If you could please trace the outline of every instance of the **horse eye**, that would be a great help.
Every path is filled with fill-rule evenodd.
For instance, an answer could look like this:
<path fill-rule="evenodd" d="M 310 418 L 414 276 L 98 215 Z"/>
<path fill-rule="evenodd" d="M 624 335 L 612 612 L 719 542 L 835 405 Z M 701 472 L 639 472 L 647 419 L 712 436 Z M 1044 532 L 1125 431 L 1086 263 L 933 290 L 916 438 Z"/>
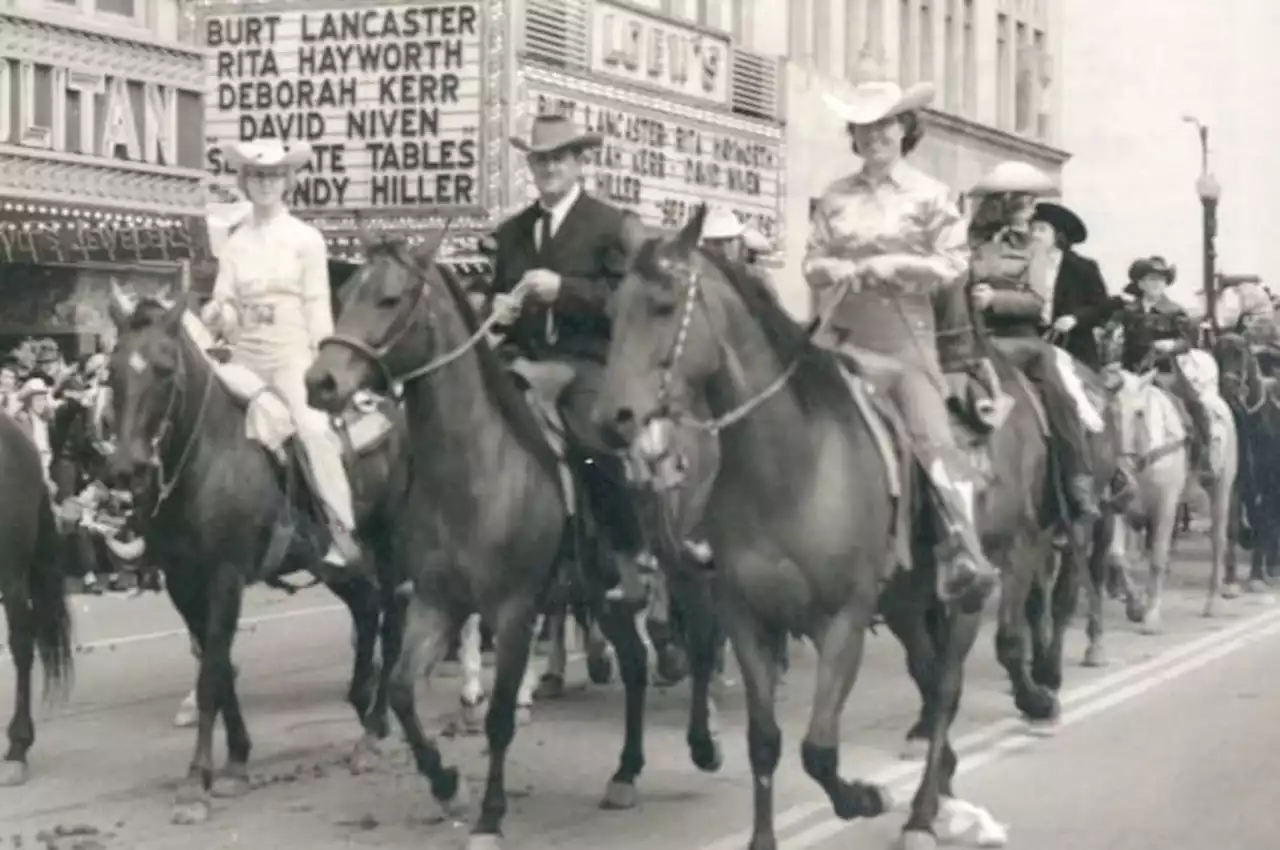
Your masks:
<path fill-rule="evenodd" d="M 378 302 L 379 308 L 388 309 L 394 308 L 401 302 L 401 297 L 398 293 L 384 292 L 379 295 Z"/>

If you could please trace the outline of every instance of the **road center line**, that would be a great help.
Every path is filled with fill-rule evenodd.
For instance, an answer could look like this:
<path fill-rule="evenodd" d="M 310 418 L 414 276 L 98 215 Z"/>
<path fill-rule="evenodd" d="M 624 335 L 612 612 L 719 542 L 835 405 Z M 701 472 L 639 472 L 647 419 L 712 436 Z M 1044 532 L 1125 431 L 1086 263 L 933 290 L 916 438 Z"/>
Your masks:
<path fill-rule="evenodd" d="M 1063 691 L 1060 696 L 1064 720 L 1070 710 L 1080 713 L 1091 699 L 1137 682 L 1158 681 L 1162 671 L 1185 660 L 1212 651 L 1220 645 L 1235 646 L 1235 642 L 1251 631 L 1268 629 L 1274 625 L 1280 625 L 1280 609 L 1269 609 L 1239 623 L 1178 645 L 1159 655 L 1110 674 L 1086 685 Z M 980 755 L 998 741 L 1012 735 L 1022 738 L 1027 725 L 1020 718 L 1012 716 L 984 726 L 953 740 L 953 747 L 961 757 L 961 769 L 965 768 L 969 759 Z M 775 816 L 775 828 L 780 833 L 818 814 L 829 811 L 829 802 L 823 798 L 791 806 Z M 866 779 L 879 784 L 890 785 L 919 774 L 919 764 L 896 761 Z M 750 841 L 750 830 L 744 830 L 719 838 L 701 846 L 698 850 L 740 850 Z M 841 826 L 848 825 L 841 821 L 833 821 Z M 784 840 L 783 845 L 790 848 L 790 844 Z"/>

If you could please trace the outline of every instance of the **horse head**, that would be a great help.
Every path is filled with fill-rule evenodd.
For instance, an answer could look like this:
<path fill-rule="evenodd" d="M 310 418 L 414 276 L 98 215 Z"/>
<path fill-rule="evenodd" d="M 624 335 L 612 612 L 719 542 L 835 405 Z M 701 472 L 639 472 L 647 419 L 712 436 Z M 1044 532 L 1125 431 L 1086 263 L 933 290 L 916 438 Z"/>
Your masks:
<path fill-rule="evenodd" d="M 413 250 L 403 239 L 362 234 L 365 262 L 345 283 L 342 304 L 334 334 L 321 342 L 316 358 L 306 376 L 310 404 L 334 413 L 342 411 L 357 391 L 371 385 L 393 392 L 415 368 L 435 357 L 440 344 L 431 315 L 441 292 L 448 299 L 453 281 L 434 259 L 444 237 L 427 248 Z"/>
<path fill-rule="evenodd" d="M 1220 377 L 1219 382 L 1222 395 L 1235 409 L 1247 409 L 1250 405 L 1250 398 L 1258 392 L 1260 375 L 1257 361 L 1253 354 L 1247 339 L 1239 334 L 1229 333 L 1220 335 L 1214 345 L 1213 356 L 1217 364 Z"/>
<path fill-rule="evenodd" d="M 113 284 L 110 303 L 110 314 L 118 329 L 117 343 L 110 357 L 108 381 L 113 405 L 112 416 L 115 426 L 115 445 L 108 464 L 110 477 L 130 487 L 147 478 L 162 443 L 171 429 L 187 365 L 183 350 L 182 321 L 188 305 L 185 298 L 170 306 L 149 298 L 134 304 Z"/>
<path fill-rule="evenodd" d="M 718 268 L 697 249 L 707 209 L 703 204 L 676 235 L 650 238 L 640 245 L 613 299 L 614 322 L 605 380 L 593 414 L 610 440 L 620 446 L 637 441 L 654 443 L 645 450 L 660 454 L 669 442 L 672 421 L 688 408 L 700 406 L 705 398 L 707 382 L 722 369 L 725 352 L 719 341 L 728 337 L 725 295 L 729 294 Z"/>

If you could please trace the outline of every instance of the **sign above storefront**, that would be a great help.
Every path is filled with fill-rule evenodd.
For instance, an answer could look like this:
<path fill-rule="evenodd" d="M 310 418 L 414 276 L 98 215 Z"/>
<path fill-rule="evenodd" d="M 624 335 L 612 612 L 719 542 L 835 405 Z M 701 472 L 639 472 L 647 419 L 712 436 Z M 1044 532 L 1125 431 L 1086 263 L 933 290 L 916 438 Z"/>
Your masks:
<path fill-rule="evenodd" d="M 233 142 L 264 138 L 308 142 L 315 150 L 314 160 L 301 175 L 292 200 L 294 208 L 313 212 L 396 211 L 474 208 L 482 205 L 485 24 L 480 0 L 452 2 L 425 0 L 411 5 L 361 5 L 355 8 L 287 8 L 207 15 L 202 22 L 211 85 L 206 103 L 206 166 L 214 175 L 232 180 L 223 147 Z"/>
<path fill-rule="evenodd" d="M 687 97 L 722 105 L 729 105 L 731 95 L 729 83 L 731 45 L 728 37 L 710 34 L 633 8 L 618 6 L 598 0 L 592 4 L 592 27 L 591 70 L 631 84 L 642 84 Z"/>
<path fill-rule="evenodd" d="M 585 129 L 602 135 L 605 143 L 592 153 L 594 161 L 588 180 L 589 189 L 602 199 L 637 212 L 648 225 L 670 231 L 683 225 L 700 203 L 726 206 L 770 241 L 781 236 L 780 218 L 783 205 L 783 161 L 781 141 L 766 135 L 732 130 L 707 120 L 678 117 L 634 105 L 634 98 L 619 90 L 616 99 L 530 85 L 528 91 L 531 112 L 569 114 Z"/>
<path fill-rule="evenodd" d="M 199 118 L 198 107 L 201 92 L 79 68 L 11 60 L 0 55 L 0 143 L 132 162 L 170 166 L 197 167 L 200 161 L 197 135 L 182 132 L 183 118 Z"/>
<path fill-rule="evenodd" d="M 0 205 L 0 263 L 61 264 L 95 263 L 129 265 L 145 262 L 165 262 L 196 259 L 204 254 L 203 222 L 195 216 L 161 217 L 72 210 L 51 205 L 6 202 Z"/>

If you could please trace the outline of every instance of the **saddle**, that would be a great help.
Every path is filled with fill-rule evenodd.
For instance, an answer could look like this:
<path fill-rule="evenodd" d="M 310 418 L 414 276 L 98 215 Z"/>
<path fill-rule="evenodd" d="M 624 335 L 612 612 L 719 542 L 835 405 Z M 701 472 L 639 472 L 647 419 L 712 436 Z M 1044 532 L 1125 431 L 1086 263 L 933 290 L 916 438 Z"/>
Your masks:
<path fill-rule="evenodd" d="M 575 479 L 567 459 L 567 430 L 559 408 L 559 397 L 576 376 L 573 367 L 563 362 L 551 361 L 533 361 L 523 357 L 518 357 L 508 364 L 508 369 L 524 391 L 526 400 L 542 427 L 544 435 L 557 459 L 565 505 L 571 517 L 576 515 L 577 493 Z"/>

